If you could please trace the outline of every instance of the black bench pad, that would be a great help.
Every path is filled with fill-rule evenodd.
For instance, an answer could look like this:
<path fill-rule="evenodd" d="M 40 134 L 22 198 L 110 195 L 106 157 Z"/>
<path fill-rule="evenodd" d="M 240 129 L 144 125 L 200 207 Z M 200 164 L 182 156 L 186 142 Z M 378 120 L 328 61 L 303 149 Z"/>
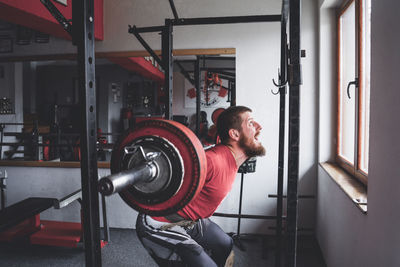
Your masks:
<path fill-rule="evenodd" d="M 39 198 L 31 197 L 33 198 L 28 198 L 12 205 L 0 211 L 0 232 L 1 232 L 18 224 L 29 218 L 46 210 L 53 206 L 55 200 L 57 199 L 51 198 Z"/>

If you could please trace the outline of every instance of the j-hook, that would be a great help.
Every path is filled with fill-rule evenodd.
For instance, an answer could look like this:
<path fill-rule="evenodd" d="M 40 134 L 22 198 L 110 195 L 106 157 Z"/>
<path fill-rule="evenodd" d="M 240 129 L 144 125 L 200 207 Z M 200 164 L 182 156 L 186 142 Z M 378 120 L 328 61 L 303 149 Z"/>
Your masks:
<path fill-rule="evenodd" d="M 285 81 L 281 84 L 276 83 L 274 79 L 272 79 L 273 83 L 278 89 L 275 93 L 271 88 L 271 92 L 274 96 L 275 95 L 279 94 L 279 89 L 285 86 L 286 86 L 286 85 L 288 82 L 287 78 L 286 81 Z M 278 72 L 279 80 L 281 80 L 281 76 L 280 71 L 279 69 Z"/>

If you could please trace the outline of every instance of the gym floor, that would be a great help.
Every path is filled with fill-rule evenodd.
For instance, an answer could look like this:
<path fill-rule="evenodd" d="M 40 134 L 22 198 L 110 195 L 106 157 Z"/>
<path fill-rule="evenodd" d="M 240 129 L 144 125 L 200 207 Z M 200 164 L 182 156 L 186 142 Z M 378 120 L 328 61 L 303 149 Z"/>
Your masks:
<path fill-rule="evenodd" d="M 31 245 L 11 244 L 0 243 L 0 266 L 14 267 L 35 266 L 41 267 L 54 266 L 62 267 L 65 266 L 85 266 L 85 257 L 83 248 L 63 248 Z M 120 229 L 111 229 L 110 234 L 111 242 L 102 249 L 102 265 L 107 266 L 120 267 L 124 266 L 147 267 L 155 267 L 157 266 L 144 249 L 138 239 L 134 230 Z M 274 243 L 273 237 L 263 236 L 243 236 L 241 240 L 247 251 L 242 251 L 235 246 L 235 267 L 244 267 L 249 266 L 256 267 L 275 266 Z M 297 262 L 297 267 L 326 267 L 315 239 L 310 236 L 300 236 L 298 239 Z"/>

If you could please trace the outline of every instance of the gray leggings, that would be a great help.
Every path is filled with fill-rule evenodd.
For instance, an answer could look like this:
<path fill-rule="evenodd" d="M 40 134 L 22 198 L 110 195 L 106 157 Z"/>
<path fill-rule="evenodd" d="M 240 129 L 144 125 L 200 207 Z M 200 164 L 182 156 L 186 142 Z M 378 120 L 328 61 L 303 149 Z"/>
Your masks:
<path fill-rule="evenodd" d="M 201 219 L 193 225 L 189 227 L 177 226 L 161 231 L 167 223 L 160 222 L 153 219 L 149 216 L 143 214 L 139 214 L 136 224 L 137 235 L 145 248 L 156 262 L 161 266 L 178 266 L 209 267 L 224 266 L 225 262 L 231 251 L 233 246 L 233 241 L 220 227 L 209 219 Z"/>

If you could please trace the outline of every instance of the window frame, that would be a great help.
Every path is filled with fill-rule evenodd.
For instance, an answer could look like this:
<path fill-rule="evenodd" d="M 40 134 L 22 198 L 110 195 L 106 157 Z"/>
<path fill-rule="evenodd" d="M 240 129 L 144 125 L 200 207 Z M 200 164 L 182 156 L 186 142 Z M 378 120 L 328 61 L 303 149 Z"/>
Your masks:
<path fill-rule="evenodd" d="M 363 0 L 347 0 L 339 10 L 337 17 L 337 95 L 337 132 L 336 163 L 356 178 L 365 185 L 367 185 L 368 179 L 368 173 L 367 173 L 360 169 L 361 159 L 361 137 L 359 133 L 361 132 L 362 128 L 361 116 L 363 108 L 362 102 L 363 92 L 363 67 L 363 42 L 362 44 L 363 36 L 363 4 L 364 4 Z M 355 62 L 356 68 L 355 73 L 358 79 L 358 86 L 356 92 L 355 107 L 356 117 L 355 115 L 354 150 L 354 165 L 340 155 L 341 135 L 341 123 L 340 119 L 341 113 L 341 51 L 341 17 L 353 2 L 355 5 L 355 12 L 356 34 L 355 38 L 356 42 L 355 46 L 356 50 L 357 58 Z"/>

